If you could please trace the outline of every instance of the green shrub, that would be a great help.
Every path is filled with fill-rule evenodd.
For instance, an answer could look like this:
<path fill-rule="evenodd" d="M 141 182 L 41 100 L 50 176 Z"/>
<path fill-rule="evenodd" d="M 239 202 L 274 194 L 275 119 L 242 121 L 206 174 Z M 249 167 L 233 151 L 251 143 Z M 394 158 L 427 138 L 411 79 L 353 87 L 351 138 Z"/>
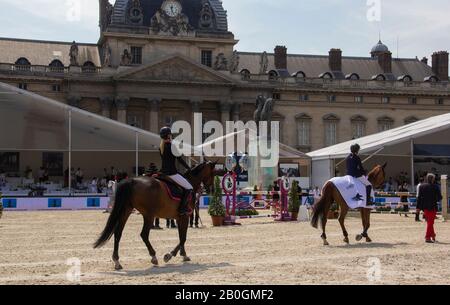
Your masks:
<path fill-rule="evenodd" d="M 298 188 L 298 181 L 294 180 L 292 183 L 291 190 L 290 188 L 289 194 L 289 198 L 288 211 L 292 213 L 299 213 L 300 206 L 301 204 L 299 199 Z"/>
<path fill-rule="evenodd" d="M 222 202 L 222 195 L 221 182 L 219 177 L 215 177 L 214 185 L 214 189 L 211 202 L 208 208 L 208 212 L 210 216 L 226 217 L 226 212 L 225 207 Z"/>
<path fill-rule="evenodd" d="M 236 216 L 256 216 L 260 214 L 255 210 L 251 209 L 248 209 L 244 210 L 236 210 Z"/>

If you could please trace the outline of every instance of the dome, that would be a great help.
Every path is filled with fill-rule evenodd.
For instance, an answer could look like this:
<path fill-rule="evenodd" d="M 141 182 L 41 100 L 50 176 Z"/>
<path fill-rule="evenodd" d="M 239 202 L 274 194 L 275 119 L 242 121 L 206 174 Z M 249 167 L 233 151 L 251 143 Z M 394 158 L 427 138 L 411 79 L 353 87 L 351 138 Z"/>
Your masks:
<path fill-rule="evenodd" d="M 214 20 L 214 24 L 208 29 L 212 31 L 228 31 L 227 14 L 220 0 L 176 0 L 182 6 L 182 12 L 188 19 L 190 26 L 195 29 L 202 29 L 199 25 L 202 8 L 204 7 L 205 3 L 209 4 L 209 9 Z M 162 6 L 165 0 L 116 0 L 111 17 L 111 24 L 116 25 L 133 25 L 129 20 L 130 9 L 133 5 L 138 7 L 137 15 L 141 14 L 141 17 L 139 25 L 148 27 L 151 26 L 152 20 L 156 13 Z"/>
<path fill-rule="evenodd" d="M 389 52 L 389 51 L 388 47 L 379 40 L 379 42 L 372 48 L 371 53 L 384 53 Z"/>

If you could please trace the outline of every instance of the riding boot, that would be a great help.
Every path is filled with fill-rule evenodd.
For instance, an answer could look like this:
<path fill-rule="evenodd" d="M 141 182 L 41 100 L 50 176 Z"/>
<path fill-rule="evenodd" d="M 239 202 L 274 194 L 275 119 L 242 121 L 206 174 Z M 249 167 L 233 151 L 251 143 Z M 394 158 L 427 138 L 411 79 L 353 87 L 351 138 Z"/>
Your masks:
<path fill-rule="evenodd" d="M 366 190 L 367 206 L 371 205 L 373 204 L 371 196 L 372 188 L 372 186 L 366 186 Z"/>
<path fill-rule="evenodd" d="M 188 214 L 189 212 L 189 200 L 191 197 L 192 190 L 185 190 L 183 193 L 183 195 L 180 203 L 179 212 L 180 216 L 184 216 Z"/>

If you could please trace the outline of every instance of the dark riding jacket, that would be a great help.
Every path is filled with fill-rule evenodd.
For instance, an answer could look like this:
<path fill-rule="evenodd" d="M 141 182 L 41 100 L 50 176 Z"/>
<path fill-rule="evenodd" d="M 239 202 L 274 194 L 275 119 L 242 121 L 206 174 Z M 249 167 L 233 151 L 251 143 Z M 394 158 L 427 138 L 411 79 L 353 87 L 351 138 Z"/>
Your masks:
<path fill-rule="evenodd" d="M 442 200 L 441 190 L 437 184 L 432 184 L 424 183 L 426 184 L 422 184 L 419 188 L 419 196 L 417 202 L 417 209 L 422 210 L 429 210 L 433 211 L 434 210 L 438 211 L 438 202 Z"/>
<path fill-rule="evenodd" d="M 170 143 L 165 143 L 164 148 L 164 153 L 162 153 L 160 149 L 160 153 L 162 160 L 162 164 L 161 173 L 170 176 L 178 174 L 178 172 L 176 166 L 176 161 L 179 161 L 181 165 L 182 165 L 187 169 L 189 169 L 189 167 L 182 157 L 177 157 L 173 154 L 172 149 L 172 144 Z"/>
<path fill-rule="evenodd" d="M 358 178 L 365 175 L 367 173 L 366 172 L 362 164 L 360 157 L 358 155 L 351 153 L 346 159 L 347 175 L 349 175 L 355 178 Z"/>

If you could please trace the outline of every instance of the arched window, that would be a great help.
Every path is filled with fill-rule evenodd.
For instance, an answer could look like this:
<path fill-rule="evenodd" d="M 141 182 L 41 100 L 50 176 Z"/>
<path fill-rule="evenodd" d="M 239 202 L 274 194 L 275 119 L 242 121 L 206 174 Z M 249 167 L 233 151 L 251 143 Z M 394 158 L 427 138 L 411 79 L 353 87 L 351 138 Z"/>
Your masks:
<path fill-rule="evenodd" d="M 308 151 L 310 150 L 311 140 L 311 126 L 312 118 L 308 115 L 304 113 L 303 113 L 296 116 L 297 127 L 298 143 L 299 148 L 304 151 Z"/>
<path fill-rule="evenodd" d="M 391 118 L 387 116 L 382 117 L 378 118 L 378 126 L 379 132 L 381 132 L 389 130 L 393 128 L 394 124 L 394 120 Z"/>
<path fill-rule="evenodd" d="M 324 143 L 326 147 L 334 145 L 338 143 L 338 127 L 340 119 L 337 115 L 332 114 L 328 114 L 323 117 L 324 124 L 325 130 L 325 139 Z"/>
<path fill-rule="evenodd" d="M 21 57 L 15 63 L 15 69 L 21 71 L 30 71 L 31 69 L 31 64 L 27 58 Z"/>
<path fill-rule="evenodd" d="M 404 83 L 409 83 L 413 81 L 412 77 L 409 75 L 404 75 L 400 76 L 396 79 L 399 81 L 406 82 Z"/>
<path fill-rule="evenodd" d="M 248 69 L 242 69 L 240 72 L 242 79 L 243 80 L 250 80 L 251 73 L 250 72 Z"/>
<path fill-rule="evenodd" d="M 303 71 L 299 71 L 297 72 L 293 74 L 292 73 L 292 77 L 296 79 L 296 81 L 304 81 L 306 79 L 306 75 Z"/>
<path fill-rule="evenodd" d="M 433 75 L 434 76 L 429 76 L 424 78 L 425 83 L 426 82 L 435 83 L 439 81 L 438 77 L 437 77 Z"/>
<path fill-rule="evenodd" d="M 385 81 L 386 79 L 385 75 L 383 74 L 376 74 L 378 75 L 374 75 L 372 78 L 372 80 L 379 81 Z"/>
<path fill-rule="evenodd" d="M 352 73 L 347 75 L 346 76 L 345 78 L 349 80 L 360 80 L 360 76 L 356 73 Z"/>
<path fill-rule="evenodd" d="M 269 80 L 272 81 L 277 80 L 279 76 L 278 72 L 274 70 L 270 70 L 272 71 L 269 71 L 268 76 L 269 76 Z"/>
<path fill-rule="evenodd" d="M 352 132 L 352 139 L 357 139 L 366 136 L 366 126 L 367 118 L 364 118 L 366 117 L 360 115 L 356 115 L 356 116 L 351 117 L 350 122 L 351 120 Z"/>
<path fill-rule="evenodd" d="M 96 67 L 94 63 L 90 61 L 86 61 L 83 65 L 82 68 L 82 72 L 85 73 L 95 73 L 96 71 Z"/>
<path fill-rule="evenodd" d="M 321 74 L 320 73 L 319 78 L 330 80 L 333 79 L 333 75 L 329 72 L 326 72 Z"/>
<path fill-rule="evenodd" d="M 59 73 L 64 72 L 64 65 L 60 60 L 54 59 L 49 65 L 51 73 L 52 72 L 57 72 Z"/>
<path fill-rule="evenodd" d="M 418 118 L 414 116 L 410 116 L 410 117 L 405 118 L 404 122 L 405 124 L 406 125 L 417 122 L 418 121 L 420 120 Z"/>

